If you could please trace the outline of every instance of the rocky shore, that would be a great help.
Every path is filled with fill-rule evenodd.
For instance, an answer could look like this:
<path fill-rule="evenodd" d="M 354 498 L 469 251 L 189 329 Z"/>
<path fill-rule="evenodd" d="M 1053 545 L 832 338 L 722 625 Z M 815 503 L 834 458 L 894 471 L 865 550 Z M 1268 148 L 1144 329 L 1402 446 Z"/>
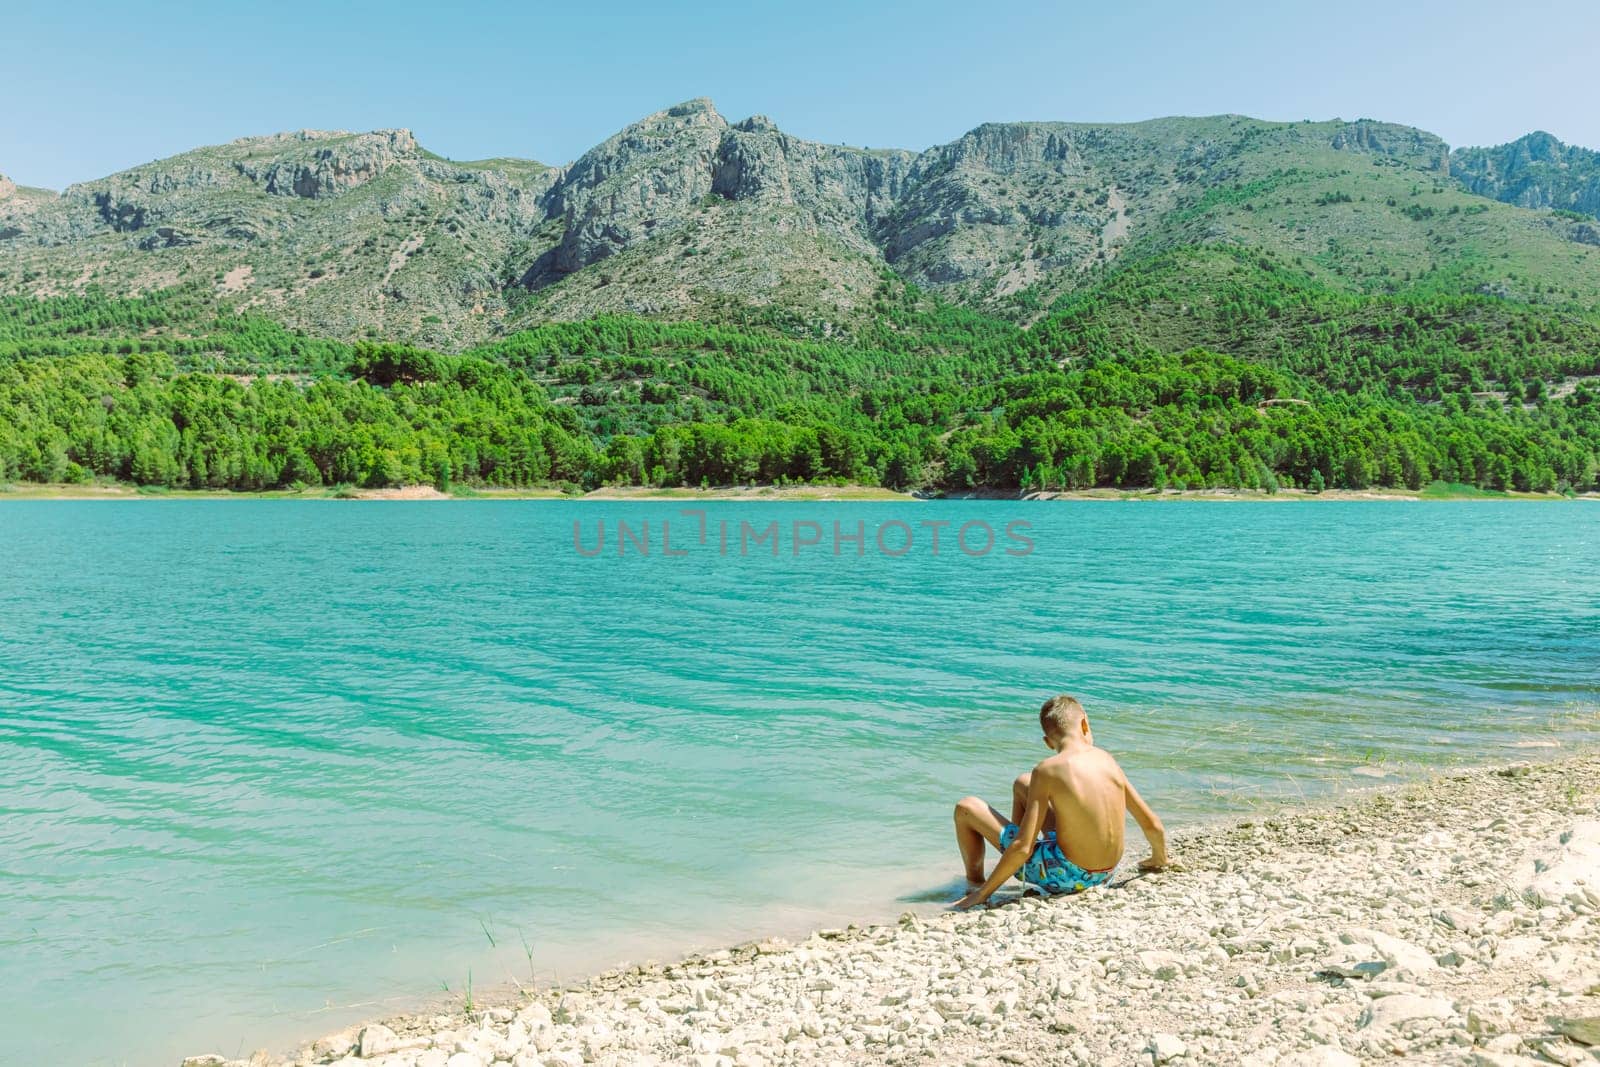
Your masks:
<path fill-rule="evenodd" d="M 567 1067 L 684 1062 L 711 1067 L 873 1062 L 916 1064 L 1227 1064 L 1325 1067 L 1361 1063 L 1600 1065 L 1600 754 L 1468 772 L 1350 798 L 1340 805 L 1174 835 L 1172 870 L 1138 877 L 1129 866 L 1106 888 L 1068 899 L 1021 898 L 976 913 L 911 912 L 894 925 L 818 932 L 802 943 L 760 942 L 667 965 L 636 967 L 477 1012 L 410 1016 L 343 1030 L 287 1058 L 192 1056 L 184 1067 L 337 1064 L 344 1067 Z"/>

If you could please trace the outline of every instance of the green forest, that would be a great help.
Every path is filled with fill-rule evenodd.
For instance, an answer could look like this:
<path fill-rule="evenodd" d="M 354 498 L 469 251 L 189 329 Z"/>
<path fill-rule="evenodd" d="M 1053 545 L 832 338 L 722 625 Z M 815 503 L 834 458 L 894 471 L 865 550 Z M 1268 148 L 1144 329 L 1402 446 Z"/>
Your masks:
<path fill-rule="evenodd" d="M 935 491 L 1119 488 L 1421 488 L 1437 480 L 1500 491 L 1594 491 L 1600 454 L 1600 326 L 1584 315 L 1487 296 L 1429 290 L 1374 296 L 1322 287 L 1270 257 L 1214 248 L 1181 250 L 1126 270 L 1058 303 L 1028 328 L 942 303 L 908 286 L 884 286 L 871 324 L 845 336 L 811 336 L 755 310 L 722 324 L 613 317 L 543 325 L 460 354 L 376 342 L 348 343 L 299 335 L 261 317 L 210 318 L 182 287 L 127 301 L 99 296 L 0 299 L 0 482 L 116 481 L 168 488 L 259 490 L 290 487 L 436 485 L 590 489 L 604 485 L 701 486 L 843 482 Z"/>

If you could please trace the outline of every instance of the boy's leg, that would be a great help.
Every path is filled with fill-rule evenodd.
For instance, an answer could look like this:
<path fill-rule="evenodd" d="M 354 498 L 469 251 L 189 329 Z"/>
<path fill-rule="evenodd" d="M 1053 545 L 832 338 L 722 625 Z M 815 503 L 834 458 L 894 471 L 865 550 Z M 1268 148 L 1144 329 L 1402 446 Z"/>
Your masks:
<path fill-rule="evenodd" d="M 1031 772 L 1024 772 L 1013 781 L 1012 796 L 1013 800 L 1011 822 L 1020 826 L 1027 807 L 1027 800 L 1031 779 Z M 1047 805 L 1041 832 L 1055 831 L 1054 812 Z"/>
<path fill-rule="evenodd" d="M 1031 780 L 1031 772 L 1024 772 L 1014 780 L 1012 790 L 1012 802 L 1011 822 L 1020 826 L 1026 810 L 1028 793 Z"/>
<path fill-rule="evenodd" d="M 967 796 L 956 805 L 954 815 L 956 836 L 967 880 L 978 884 L 984 881 L 984 845 L 986 841 L 998 850 L 1000 838 L 1005 824 L 1001 813 L 976 796 Z"/>

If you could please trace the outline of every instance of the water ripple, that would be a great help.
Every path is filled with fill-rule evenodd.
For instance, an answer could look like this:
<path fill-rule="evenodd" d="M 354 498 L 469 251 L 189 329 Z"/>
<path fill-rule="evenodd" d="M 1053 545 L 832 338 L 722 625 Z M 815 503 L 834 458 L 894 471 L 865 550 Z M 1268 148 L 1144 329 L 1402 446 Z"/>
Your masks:
<path fill-rule="evenodd" d="M 676 505 L 514 502 L 445 506 L 222 501 L 86 503 L 6 501 L 0 513 L 0 988 L 31 990 L 29 1033 L 5 1036 L 19 1062 L 166 1063 L 196 1048 L 286 1041 L 374 1012 L 374 998 L 553 976 L 747 935 L 894 910 L 949 878 L 948 805 L 967 791 L 1003 798 L 1010 778 L 1044 754 L 1031 713 L 1045 694 L 1070 688 L 1089 703 L 1099 741 L 1115 749 L 1158 807 L 1181 822 L 1340 787 L 1366 761 L 1397 771 L 1480 760 L 1522 739 L 1590 740 L 1600 724 L 1600 604 L 1591 570 L 1600 539 L 1595 508 L 1507 504 L 1162 506 L 965 504 L 712 505 L 710 520 L 864 522 L 869 537 L 884 522 L 1029 520 L 1037 551 L 1025 558 L 917 550 L 908 556 L 716 555 L 714 541 L 679 559 L 575 555 L 572 522 L 685 523 Z M 878 867 L 887 840 L 904 867 Z"/>

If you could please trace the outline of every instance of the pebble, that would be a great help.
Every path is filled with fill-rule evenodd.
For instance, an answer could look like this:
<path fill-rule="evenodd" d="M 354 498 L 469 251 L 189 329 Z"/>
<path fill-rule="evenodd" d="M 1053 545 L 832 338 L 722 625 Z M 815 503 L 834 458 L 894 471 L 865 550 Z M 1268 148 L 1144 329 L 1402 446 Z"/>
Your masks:
<path fill-rule="evenodd" d="M 375 1058 L 399 1049 L 400 1040 L 397 1034 L 387 1026 L 380 1024 L 371 1024 L 361 1029 L 357 1039 L 358 1055 L 362 1058 Z"/>
<path fill-rule="evenodd" d="M 1277 1067 L 1359 1067 L 1360 1061 L 1354 1056 L 1340 1049 L 1325 1045 L 1315 1048 L 1292 1053 L 1278 1060 Z"/>
<path fill-rule="evenodd" d="M 1175 1035 L 1167 1033 L 1156 1033 L 1150 1038 L 1148 1048 L 1156 1064 L 1163 1064 L 1183 1056 L 1188 1052 L 1185 1042 Z"/>
<path fill-rule="evenodd" d="M 1137 954 L 1137 959 L 1142 969 L 1153 977 L 1163 980 L 1170 980 L 1180 977 L 1184 970 L 1182 957 L 1172 951 L 1148 950 Z"/>

